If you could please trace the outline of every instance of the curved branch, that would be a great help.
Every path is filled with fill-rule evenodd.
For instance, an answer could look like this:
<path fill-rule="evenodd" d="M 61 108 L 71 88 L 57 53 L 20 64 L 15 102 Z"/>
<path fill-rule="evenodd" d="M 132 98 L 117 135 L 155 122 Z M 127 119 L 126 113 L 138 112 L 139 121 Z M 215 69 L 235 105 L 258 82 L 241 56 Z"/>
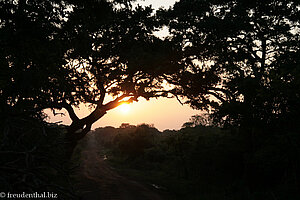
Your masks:
<path fill-rule="evenodd" d="M 123 103 L 132 103 L 133 101 L 137 101 L 137 97 L 134 96 L 127 100 L 123 101 L 120 101 L 126 97 L 127 97 L 131 96 L 129 95 L 124 94 L 122 95 L 119 97 L 118 97 L 114 100 L 108 103 L 103 106 L 106 111 L 110 110 L 117 107 L 118 106 Z"/>
<path fill-rule="evenodd" d="M 83 138 L 91 129 L 91 124 L 86 124 L 84 129 L 83 129 L 78 133 L 76 133 L 74 137 L 72 139 L 75 141 L 77 141 Z"/>
<path fill-rule="evenodd" d="M 66 109 L 70 117 L 73 122 L 75 121 L 79 121 L 79 119 L 74 110 L 72 106 L 66 102 L 63 102 L 62 105 L 62 107 Z"/>
<path fill-rule="evenodd" d="M 97 106 L 102 106 L 103 104 L 106 93 L 106 91 L 103 84 L 99 82 L 98 85 L 98 86 L 100 90 L 100 98 L 98 102 L 97 101 Z"/>

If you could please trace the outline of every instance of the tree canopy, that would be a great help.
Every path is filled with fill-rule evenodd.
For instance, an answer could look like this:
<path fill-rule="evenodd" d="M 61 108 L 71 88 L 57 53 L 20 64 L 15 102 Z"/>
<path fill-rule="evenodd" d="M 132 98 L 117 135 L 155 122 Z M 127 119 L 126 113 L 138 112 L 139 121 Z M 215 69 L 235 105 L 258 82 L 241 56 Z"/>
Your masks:
<path fill-rule="evenodd" d="M 278 124 L 278 121 L 292 124 L 299 119 L 297 115 L 299 108 L 299 2 L 290 0 L 246 1 L 235 1 L 229 0 L 217 1 L 197 0 L 191 1 L 181 0 L 168 10 L 159 10 L 156 15 L 150 7 L 132 6 L 132 1 L 98 1 L 53 0 L 49 1 L 9 1 L 1 2 L 0 47 L 0 58 L 1 68 L 0 83 L 1 113 L 28 113 L 39 116 L 45 108 L 68 110 L 72 123 L 68 130 L 71 140 L 75 141 L 83 137 L 90 129 L 92 124 L 99 119 L 109 110 L 125 102 L 137 101 L 140 96 L 147 99 L 160 96 L 169 97 L 186 98 L 188 104 L 195 108 L 212 110 L 219 121 L 225 120 L 226 124 Z M 81 103 L 89 103 L 94 110 L 82 119 L 78 118 L 73 109 Z M 170 36 L 163 40 L 152 34 L 164 24 L 169 28 Z M 107 95 L 115 96 L 113 101 L 105 102 Z"/>
<path fill-rule="evenodd" d="M 92 139 L 101 139 L 102 144 L 130 159 L 123 159 L 128 167 L 131 163 L 141 169 L 139 162 L 147 169 L 146 176 L 158 169 L 157 177 L 170 179 L 170 185 L 177 191 L 183 187 L 182 199 L 225 198 L 242 199 L 253 198 L 290 199 L 299 195 L 299 187 L 300 69 L 300 0 L 179 0 L 171 9 L 154 11 L 149 7 L 133 6 L 134 0 L 0 0 L 0 176 L 3 192 L 11 191 L 32 193 L 47 190 L 61 193 L 60 198 L 73 198 L 67 166 L 75 146 L 90 131 L 92 124 L 112 109 L 123 103 L 158 97 L 176 98 L 194 108 L 209 111 L 212 115 L 194 115 L 179 131 L 167 130 L 161 133 L 151 125 L 134 126 L 124 123 L 118 130 L 110 127 L 96 129 Z M 44 109 L 67 110 L 72 123 L 68 126 L 45 123 Z M 91 109 L 89 114 L 82 118 L 76 116 L 75 108 L 83 103 L 89 105 Z M 164 40 L 153 33 L 164 26 L 168 28 L 170 34 Z M 234 127 L 228 131 L 215 126 L 214 121 L 222 127 Z M 202 194 L 197 198 L 193 192 Z"/>
<path fill-rule="evenodd" d="M 181 0 L 170 11 L 160 13 L 170 28 L 172 41 L 183 49 L 184 59 L 191 61 L 186 65 L 191 68 L 184 73 L 191 73 L 196 79 L 189 79 L 188 83 L 175 78 L 180 86 L 180 92 L 189 97 L 188 103 L 197 108 L 201 108 L 210 103 L 219 119 L 223 119 L 229 124 L 270 124 L 275 125 L 279 122 L 294 123 L 298 120 L 297 113 L 299 113 L 299 88 L 299 32 L 300 6 L 298 1 L 289 0 L 247 1 L 233 1 L 229 0 L 215 1 L 197 0 L 193 1 Z M 209 80 L 216 80 L 218 87 L 213 89 L 207 84 L 202 81 L 208 76 L 204 73 L 213 74 L 214 79 L 210 76 Z M 215 98 L 203 98 L 203 93 L 212 94 Z M 215 103 L 216 98 L 219 103 Z"/>
<path fill-rule="evenodd" d="M 58 109 L 67 109 L 72 122 L 68 129 L 68 139 L 73 143 L 85 136 L 94 122 L 101 118 L 107 111 L 119 105 L 124 101 L 129 102 L 136 101 L 140 96 L 148 99 L 152 97 L 167 96 L 175 93 L 173 88 L 167 90 L 164 86 L 164 76 L 173 74 L 181 69 L 178 62 L 181 52 L 170 41 L 162 40 L 154 35 L 153 31 L 158 27 L 158 22 L 150 7 L 133 7 L 129 1 L 58 1 L 13 1 L 1 2 L 1 25 L 0 29 L 1 41 L 1 94 L 0 92 L 3 113 L 9 114 L 24 113 L 39 116 L 45 108 Z M 81 103 L 89 103 L 94 110 L 88 115 L 80 120 L 73 109 Z M 114 96 L 114 100 L 105 103 L 105 98 L 109 95 Z"/>
<path fill-rule="evenodd" d="M 38 112 L 53 102 L 56 97 L 59 99 L 64 91 L 63 87 L 74 88 L 68 76 L 64 77 L 64 84 L 61 84 L 59 78 L 64 74 L 68 74 L 69 70 L 61 67 L 64 63 L 62 59 L 64 54 L 65 44 L 59 37 L 60 31 L 59 25 L 63 25 L 64 20 L 60 18 L 66 14 L 65 8 L 61 1 L 0 1 L 0 17 L 1 21 L 0 28 L 0 58 L 1 68 L 0 83 L 1 113 L 7 113 L 11 108 L 14 113 L 26 111 L 33 113 Z"/>

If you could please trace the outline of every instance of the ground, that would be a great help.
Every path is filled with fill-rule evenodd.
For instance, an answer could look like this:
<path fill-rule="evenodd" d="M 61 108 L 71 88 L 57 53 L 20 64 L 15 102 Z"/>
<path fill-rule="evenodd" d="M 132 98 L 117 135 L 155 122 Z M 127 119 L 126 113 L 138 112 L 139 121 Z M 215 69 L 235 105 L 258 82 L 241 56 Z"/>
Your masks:
<path fill-rule="evenodd" d="M 163 200 L 168 199 L 166 194 L 154 188 L 154 186 L 152 189 L 150 184 L 148 185 L 132 180 L 128 177 L 123 176 L 118 173 L 111 167 L 105 162 L 106 157 L 98 153 L 101 146 L 98 144 L 93 135 L 90 135 L 87 140 L 87 145 L 83 150 L 81 156 L 81 166 L 78 171 L 78 183 L 76 186 L 76 190 L 80 191 L 80 195 L 82 200 Z"/>

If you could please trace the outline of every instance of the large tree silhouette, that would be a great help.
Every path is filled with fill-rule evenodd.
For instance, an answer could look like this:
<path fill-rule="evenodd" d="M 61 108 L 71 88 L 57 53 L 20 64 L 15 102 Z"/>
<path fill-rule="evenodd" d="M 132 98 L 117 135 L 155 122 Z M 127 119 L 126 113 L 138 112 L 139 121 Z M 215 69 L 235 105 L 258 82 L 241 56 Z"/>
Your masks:
<path fill-rule="evenodd" d="M 174 42 L 183 49 L 185 58 L 191 62 L 191 70 L 184 72 L 193 74 L 188 79 L 182 76 L 182 81 L 179 77 L 172 80 L 180 85 L 178 92 L 189 97 L 188 103 L 195 107 L 200 108 L 210 103 L 215 110 L 217 118 L 225 120 L 227 124 L 233 124 L 241 126 L 255 126 L 266 125 L 274 127 L 295 127 L 299 120 L 299 76 L 299 26 L 300 16 L 299 1 L 287 0 L 248 1 L 244 0 L 238 1 L 225 0 L 221 1 L 195 0 L 193 1 L 181 0 L 170 10 L 161 14 L 162 18 L 169 27 Z M 203 75 L 204 71 L 213 71 L 218 78 L 218 88 L 203 87 Z M 214 96 L 216 98 L 203 98 L 203 92 Z M 212 101 L 218 98 L 218 104 Z M 194 79 L 189 79 L 194 76 Z"/>
<path fill-rule="evenodd" d="M 136 101 L 140 97 L 148 99 L 152 97 L 165 96 L 174 93 L 173 89 L 166 90 L 163 85 L 164 75 L 172 74 L 176 72 L 180 69 L 180 65 L 176 62 L 176 58 L 180 53 L 167 41 L 163 41 L 152 35 L 156 25 L 156 20 L 152 13 L 152 9 L 139 7 L 133 10 L 130 6 L 123 5 L 124 7 L 114 9 L 110 18 L 106 19 L 105 23 L 99 23 L 99 18 L 93 14 L 96 12 L 95 7 L 89 8 L 82 8 L 82 12 L 75 12 L 70 18 L 68 25 L 73 23 L 79 26 L 77 30 L 74 39 L 70 42 L 75 45 L 77 41 L 84 41 L 74 47 L 68 56 L 68 61 L 74 61 L 76 68 L 88 77 L 85 82 L 90 86 L 77 89 L 82 92 L 80 102 L 89 103 L 94 107 L 93 112 L 87 116 L 81 119 L 78 118 L 70 105 L 77 103 L 71 101 L 64 106 L 68 111 L 73 122 L 69 127 L 68 138 L 75 143 L 85 135 L 90 129 L 93 123 L 105 115 L 107 111 L 116 107 L 124 102 L 129 102 Z M 116 98 L 108 103 L 104 103 L 105 97 L 111 95 Z M 82 24 L 78 24 L 78 18 L 82 19 Z"/>
<path fill-rule="evenodd" d="M 136 101 L 140 97 L 148 99 L 152 97 L 165 96 L 175 93 L 173 88 L 166 90 L 163 84 L 164 77 L 180 70 L 177 57 L 181 53 L 166 40 L 164 41 L 154 36 L 153 32 L 157 24 L 151 8 L 132 8 L 130 2 L 125 1 L 10 1 L 1 3 L 1 25 L 0 30 L 1 36 L 1 69 L 2 73 L 1 80 L 1 109 L 5 112 L 10 114 L 25 113 L 39 116 L 45 108 L 58 109 L 66 109 L 73 123 L 67 128 L 67 138 L 68 152 L 71 153 L 78 140 L 82 138 L 90 131 L 92 124 L 105 115 L 107 111 L 116 107 L 122 103 Z M 89 115 L 80 119 L 73 109 L 81 103 L 89 103 L 93 110 Z M 105 98 L 109 95 L 115 96 L 113 101 L 105 103 Z"/>

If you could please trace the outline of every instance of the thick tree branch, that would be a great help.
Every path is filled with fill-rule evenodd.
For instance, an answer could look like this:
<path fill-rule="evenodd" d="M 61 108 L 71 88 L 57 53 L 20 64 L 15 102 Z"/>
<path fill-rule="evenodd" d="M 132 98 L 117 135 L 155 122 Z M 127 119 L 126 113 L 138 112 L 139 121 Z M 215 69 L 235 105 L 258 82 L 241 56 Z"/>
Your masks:
<path fill-rule="evenodd" d="M 103 106 L 105 111 L 111 110 L 112 109 L 118 106 L 123 103 L 132 103 L 132 102 L 137 100 L 137 97 L 130 95 L 122 94 L 124 95 L 122 95 L 119 97 L 118 97 L 114 100 L 108 103 Z M 128 96 L 133 96 L 130 99 L 122 101 L 120 101 L 126 97 L 130 97 Z"/>
<path fill-rule="evenodd" d="M 100 97 L 98 101 L 96 101 L 97 107 L 100 108 L 103 104 L 105 98 L 106 92 L 106 91 L 103 84 L 99 82 L 98 81 L 97 85 L 100 91 Z"/>
<path fill-rule="evenodd" d="M 72 139 L 75 141 L 77 141 L 83 138 L 91 129 L 91 124 L 87 124 L 84 129 L 83 129 L 78 133 L 76 133 Z"/>
<path fill-rule="evenodd" d="M 64 102 L 62 103 L 62 107 L 63 107 L 67 110 L 70 117 L 73 122 L 78 121 L 79 119 L 71 105 L 66 102 Z"/>
<path fill-rule="evenodd" d="M 133 96 L 131 95 L 124 94 L 119 97 L 118 97 L 114 100 L 104 105 L 101 104 L 97 105 L 97 106 L 93 112 L 87 116 L 79 120 L 77 116 L 76 116 L 78 120 L 73 120 L 73 123 L 69 126 L 68 130 L 68 134 L 69 133 L 67 137 L 69 141 L 77 141 L 84 137 L 90 130 L 91 129 L 91 125 L 107 113 L 105 112 L 116 107 L 122 103 L 127 102 L 131 102 L 136 99 L 135 97 L 131 97 L 131 98 L 125 101 L 121 101 L 126 97 Z M 70 107 L 68 107 L 70 111 L 70 117 L 74 110 L 70 110 Z M 72 117 L 74 117 L 73 114 Z"/>

